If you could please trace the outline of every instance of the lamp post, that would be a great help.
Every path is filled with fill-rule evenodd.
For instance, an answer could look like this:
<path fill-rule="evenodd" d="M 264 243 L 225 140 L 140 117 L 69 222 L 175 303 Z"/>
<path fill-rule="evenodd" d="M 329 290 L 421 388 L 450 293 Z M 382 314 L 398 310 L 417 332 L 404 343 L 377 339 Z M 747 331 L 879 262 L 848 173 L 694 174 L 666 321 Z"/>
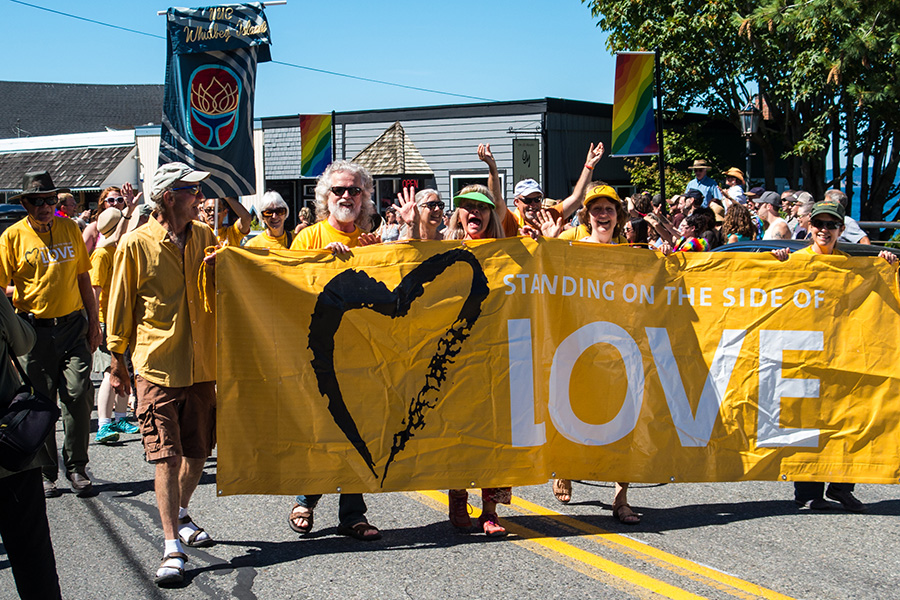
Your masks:
<path fill-rule="evenodd" d="M 743 110 L 738 113 L 740 120 L 742 134 L 745 138 L 746 142 L 746 184 L 749 188 L 751 157 L 751 153 L 750 138 L 757 132 L 760 118 L 760 113 L 754 104 L 755 95 Z"/>

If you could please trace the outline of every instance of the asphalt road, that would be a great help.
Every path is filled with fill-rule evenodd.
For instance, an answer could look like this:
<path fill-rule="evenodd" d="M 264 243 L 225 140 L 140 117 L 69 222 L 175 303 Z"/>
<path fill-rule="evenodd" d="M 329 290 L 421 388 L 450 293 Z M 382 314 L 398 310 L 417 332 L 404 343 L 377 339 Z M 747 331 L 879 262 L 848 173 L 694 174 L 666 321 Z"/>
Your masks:
<path fill-rule="evenodd" d="M 191 506 L 191 516 L 218 541 L 211 549 L 189 549 L 185 586 L 162 590 L 151 582 L 162 555 L 162 537 L 153 489 L 153 467 L 144 462 L 138 435 L 111 446 L 91 445 L 91 471 L 98 494 L 91 498 L 78 498 L 65 487 L 62 497 L 48 500 L 48 513 L 64 598 L 85 600 L 129 598 L 347 599 L 364 598 L 680 598 L 900 598 L 900 487 L 860 484 L 857 495 L 871 508 L 866 514 L 849 514 L 838 508 L 825 514 L 798 510 L 792 500 L 792 485 L 774 482 L 638 485 L 630 493 L 631 504 L 645 517 L 639 526 L 624 526 L 611 519 L 612 484 L 600 482 L 575 483 L 572 503 L 563 506 L 553 498 L 549 484 L 515 489 L 512 507 L 500 506 L 501 520 L 513 534 L 501 540 L 454 533 L 448 524 L 445 492 L 410 492 L 367 496 L 370 520 L 384 531 L 383 541 L 364 543 L 336 535 L 337 497 L 325 496 L 317 510 L 314 534 L 302 540 L 286 526 L 290 497 L 256 496 L 216 497 L 216 459 L 211 457 Z M 0 554 L 0 598 L 16 598 L 13 580 L 4 554 Z M 474 493 L 471 502 L 477 507 L 481 502 Z"/>

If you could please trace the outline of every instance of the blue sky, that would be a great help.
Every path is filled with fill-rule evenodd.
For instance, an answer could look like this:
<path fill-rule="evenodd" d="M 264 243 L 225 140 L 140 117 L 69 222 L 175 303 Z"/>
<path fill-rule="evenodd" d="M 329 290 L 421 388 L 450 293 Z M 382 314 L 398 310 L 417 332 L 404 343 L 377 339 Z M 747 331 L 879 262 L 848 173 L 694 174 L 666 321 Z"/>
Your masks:
<path fill-rule="evenodd" d="M 274 60 L 396 83 L 495 100 L 518 100 L 553 97 L 612 103 L 614 58 L 605 47 L 606 36 L 596 28 L 588 7 L 577 0 L 518 1 L 504 0 L 460 0 L 445 2 L 401 0 L 386 2 L 312 2 L 308 0 L 289 0 L 287 5 L 267 8 Z M 2 80 L 84 83 L 163 83 L 166 41 L 54 14 L 7 0 L 0 0 L 6 25 L 0 46 L 6 59 L 0 76 Z M 259 66 L 255 116 L 269 116 L 472 102 L 463 98 L 410 90 L 266 63 Z M 31 4 L 164 37 L 166 17 L 155 14 L 169 6 L 142 0 L 27 0 Z"/>

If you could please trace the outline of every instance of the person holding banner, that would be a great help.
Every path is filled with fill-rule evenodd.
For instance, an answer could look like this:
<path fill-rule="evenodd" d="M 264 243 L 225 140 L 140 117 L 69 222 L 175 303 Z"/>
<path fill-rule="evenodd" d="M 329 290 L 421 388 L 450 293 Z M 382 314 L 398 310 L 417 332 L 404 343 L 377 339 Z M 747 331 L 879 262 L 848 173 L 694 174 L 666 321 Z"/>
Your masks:
<path fill-rule="evenodd" d="M 584 199 L 582 208 L 578 214 L 579 221 L 585 224 L 591 234 L 579 241 L 608 245 L 623 243 L 622 230 L 628 218 L 620 198 L 612 187 L 602 182 L 596 181 L 589 189 Z M 641 516 L 634 512 L 628 503 L 627 494 L 629 482 L 616 482 L 612 507 L 613 515 L 619 522 L 629 525 L 639 524 Z M 555 497 L 564 504 L 571 500 L 572 488 L 571 479 L 554 479 L 552 484 Z"/>
<path fill-rule="evenodd" d="M 290 246 L 290 250 L 328 250 L 334 253 L 347 253 L 352 248 L 381 242 L 379 236 L 368 232 L 372 224 L 372 216 L 377 212 L 371 196 L 374 191 L 374 180 L 364 166 L 344 160 L 332 162 L 319 177 L 315 188 L 317 223 L 303 229 Z M 373 541 L 381 539 L 382 533 L 366 519 L 367 508 L 362 494 L 342 494 L 339 500 L 339 518 L 338 533 L 362 541 Z M 302 495 L 298 495 L 289 515 L 289 527 L 301 535 L 310 534 L 314 524 L 314 509 L 323 495 L 319 494 Z"/>
<path fill-rule="evenodd" d="M 845 212 L 841 203 L 833 200 L 823 200 L 814 205 L 810 214 L 809 231 L 812 241 L 811 245 L 797 251 L 798 254 L 815 255 L 850 256 L 835 247 L 840 236 L 844 231 Z M 856 485 L 852 483 L 830 483 L 826 491 L 824 482 L 804 482 L 796 481 L 794 485 L 796 504 L 800 507 L 808 507 L 812 510 L 829 510 L 832 506 L 822 495 L 838 502 L 849 512 L 863 512 L 868 508 L 852 494 Z M 896 255 L 883 249 L 878 255 L 894 267 L 899 263 Z M 787 261 L 791 252 L 786 248 L 780 248 L 771 252 L 780 261 Z"/>
<path fill-rule="evenodd" d="M 146 459 L 155 465 L 155 490 L 165 542 L 163 556 L 154 581 L 162 587 L 183 582 L 186 557 L 183 546 L 204 547 L 214 543 L 209 534 L 193 523 L 187 508 L 215 444 L 216 410 L 216 314 L 207 311 L 201 292 L 202 283 L 214 288 L 214 254 L 206 258 L 205 249 L 217 243 L 211 229 L 196 219 L 203 196 L 200 184 L 210 173 L 195 170 L 183 163 L 174 162 L 161 165 L 153 178 L 152 197 L 157 207 L 147 224 L 124 236 L 115 254 L 107 327 L 107 346 L 111 353 L 110 382 L 116 394 L 127 395 L 131 386 L 124 354 L 131 347 L 137 395 L 137 413 Z"/>
<path fill-rule="evenodd" d="M 228 211 L 218 199 L 206 199 L 201 206 L 200 216 L 205 223 L 216 232 L 219 247 L 226 246 L 240 247 L 242 239 L 250 232 L 252 219 L 248 210 L 235 198 L 225 197 L 225 202 L 238 218 L 232 225 L 224 226 L 224 222 Z M 216 221 L 216 214 L 218 210 L 218 221 Z"/>
<path fill-rule="evenodd" d="M 484 185 L 474 184 L 465 187 L 452 199 L 457 207 L 451 217 L 444 239 L 472 240 L 498 238 L 504 237 L 498 210 L 491 193 Z M 506 529 L 500 525 L 496 510 L 497 504 L 511 504 L 512 487 L 482 488 L 482 513 L 479 519 L 479 526 L 487 537 L 501 537 L 507 535 Z M 449 517 L 451 525 L 460 532 L 467 533 L 471 530 L 472 524 L 468 512 L 468 492 L 464 489 L 449 489 L 448 493 L 449 501 Z M 479 145 L 479 157 L 483 147 Z"/>
<path fill-rule="evenodd" d="M 256 236 L 246 243 L 244 247 L 251 248 L 288 249 L 292 243 L 293 237 L 284 227 L 287 218 L 289 214 L 289 209 L 287 204 L 278 192 L 269 190 L 264 194 L 259 206 L 259 211 L 265 227 L 265 231 Z"/>

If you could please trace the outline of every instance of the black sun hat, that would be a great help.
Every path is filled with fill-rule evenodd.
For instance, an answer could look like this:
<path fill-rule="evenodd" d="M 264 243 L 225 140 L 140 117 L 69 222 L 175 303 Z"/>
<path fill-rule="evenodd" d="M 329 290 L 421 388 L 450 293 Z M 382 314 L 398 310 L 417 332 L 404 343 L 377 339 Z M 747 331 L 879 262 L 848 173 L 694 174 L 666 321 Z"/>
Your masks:
<path fill-rule="evenodd" d="M 59 187 L 55 187 L 50 174 L 46 171 L 35 171 L 26 173 L 23 177 L 22 192 L 11 197 L 9 201 L 18 200 L 40 194 L 70 192 L 70 188 Z"/>

